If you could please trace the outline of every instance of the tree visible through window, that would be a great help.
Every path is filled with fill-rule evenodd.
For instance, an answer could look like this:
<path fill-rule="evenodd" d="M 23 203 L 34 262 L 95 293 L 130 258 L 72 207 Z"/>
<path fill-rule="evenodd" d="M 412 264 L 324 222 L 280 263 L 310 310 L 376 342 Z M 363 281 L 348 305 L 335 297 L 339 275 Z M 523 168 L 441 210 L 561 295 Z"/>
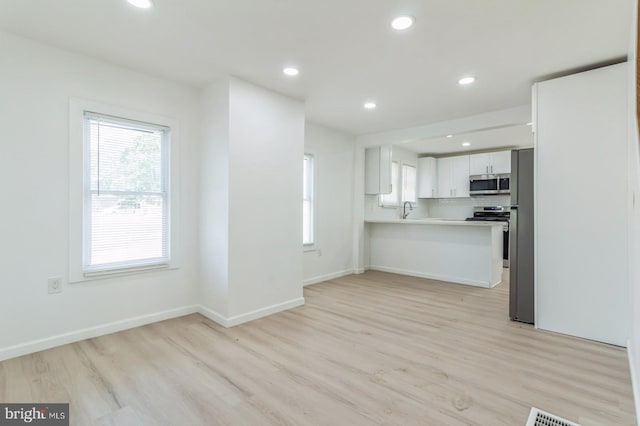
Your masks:
<path fill-rule="evenodd" d="M 86 156 L 83 261 L 83 271 L 89 272 L 136 267 L 165 263 L 169 260 L 169 230 L 168 213 L 169 209 L 168 172 L 168 128 L 129 120 L 85 112 L 85 152 Z"/>

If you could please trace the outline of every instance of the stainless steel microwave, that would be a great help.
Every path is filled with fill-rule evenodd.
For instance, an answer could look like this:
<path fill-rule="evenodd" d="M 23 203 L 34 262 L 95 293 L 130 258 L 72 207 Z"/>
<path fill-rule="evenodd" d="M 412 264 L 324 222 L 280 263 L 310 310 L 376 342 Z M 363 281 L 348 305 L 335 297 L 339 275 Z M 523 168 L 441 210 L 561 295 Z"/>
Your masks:
<path fill-rule="evenodd" d="M 474 175 L 470 177 L 469 191 L 470 195 L 485 195 L 506 194 L 510 194 L 510 174 L 500 174 L 498 175 Z"/>

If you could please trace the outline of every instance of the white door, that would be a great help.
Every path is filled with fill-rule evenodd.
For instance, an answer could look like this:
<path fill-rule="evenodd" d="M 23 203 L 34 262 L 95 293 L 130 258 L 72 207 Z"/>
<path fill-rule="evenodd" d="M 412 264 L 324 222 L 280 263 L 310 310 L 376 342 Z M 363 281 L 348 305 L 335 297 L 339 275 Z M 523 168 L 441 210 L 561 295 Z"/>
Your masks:
<path fill-rule="evenodd" d="M 437 164 L 438 188 L 438 198 L 449 198 L 453 197 L 452 173 L 452 169 L 453 163 L 451 156 L 450 158 L 441 158 L 437 160 Z"/>
<path fill-rule="evenodd" d="M 392 149 L 391 145 L 368 148 L 365 151 L 365 194 L 373 195 L 382 194 L 388 194 L 392 192 L 391 183 L 391 169 Z"/>
<path fill-rule="evenodd" d="M 453 183 L 453 196 L 458 198 L 469 197 L 469 186 L 470 164 L 470 156 L 462 156 L 452 157 L 453 161 L 453 171 L 452 175 Z"/>
<path fill-rule="evenodd" d="M 418 158 L 418 198 L 433 198 L 437 196 L 437 165 L 436 167 L 437 159 L 430 157 Z"/>
<path fill-rule="evenodd" d="M 511 151 L 501 151 L 492 153 L 491 169 L 493 174 L 504 174 L 511 173 Z"/>
<path fill-rule="evenodd" d="M 539 328 L 621 346 L 626 344 L 628 336 L 629 312 L 628 304 L 627 200 L 628 77 L 628 64 L 624 63 L 535 84 L 535 92 L 537 96 L 535 150 L 536 188 L 536 270 L 535 275 L 536 297 L 536 324 Z M 594 208 L 597 197 L 606 200 L 606 208 Z M 594 170 L 598 170 L 602 178 L 594 179 Z"/>
<path fill-rule="evenodd" d="M 379 192 L 382 194 L 388 194 L 392 192 L 392 185 L 396 183 L 392 181 L 392 146 L 390 145 L 380 146 L 380 187 Z"/>
<path fill-rule="evenodd" d="M 470 175 L 476 175 L 489 174 L 490 172 L 491 154 L 476 154 L 470 155 L 469 172 Z"/>

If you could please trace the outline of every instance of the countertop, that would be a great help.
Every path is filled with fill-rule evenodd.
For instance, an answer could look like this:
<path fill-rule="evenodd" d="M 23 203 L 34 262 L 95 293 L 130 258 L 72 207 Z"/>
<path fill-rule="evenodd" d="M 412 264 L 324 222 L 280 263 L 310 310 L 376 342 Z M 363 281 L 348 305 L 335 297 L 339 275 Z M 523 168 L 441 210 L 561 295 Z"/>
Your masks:
<path fill-rule="evenodd" d="M 488 227 L 495 226 L 504 227 L 504 222 L 476 221 L 469 221 L 453 219 L 430 218 L 416 219 L 407 218 L 409 219 L 365 219 L 365 223 L 397 224 L 410 225 L 434 225 L 457 226 L 475 226 Z"/>

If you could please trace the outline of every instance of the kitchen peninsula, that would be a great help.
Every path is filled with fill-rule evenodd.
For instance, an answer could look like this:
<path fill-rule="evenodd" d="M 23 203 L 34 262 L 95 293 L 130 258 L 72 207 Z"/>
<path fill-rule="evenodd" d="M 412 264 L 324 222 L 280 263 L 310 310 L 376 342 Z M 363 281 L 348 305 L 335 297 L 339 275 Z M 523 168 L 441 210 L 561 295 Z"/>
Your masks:
<path fill-rule="evenodd" d="M 493 287 L 501 282 L 503 263 L 502 255 L 503 243 L 503 227 L 501 223 L 440 219 L 415 219 L 377 220 L 365 220 L 369 252 L 369 269 L 432 279 L 487 288 Z"/>

